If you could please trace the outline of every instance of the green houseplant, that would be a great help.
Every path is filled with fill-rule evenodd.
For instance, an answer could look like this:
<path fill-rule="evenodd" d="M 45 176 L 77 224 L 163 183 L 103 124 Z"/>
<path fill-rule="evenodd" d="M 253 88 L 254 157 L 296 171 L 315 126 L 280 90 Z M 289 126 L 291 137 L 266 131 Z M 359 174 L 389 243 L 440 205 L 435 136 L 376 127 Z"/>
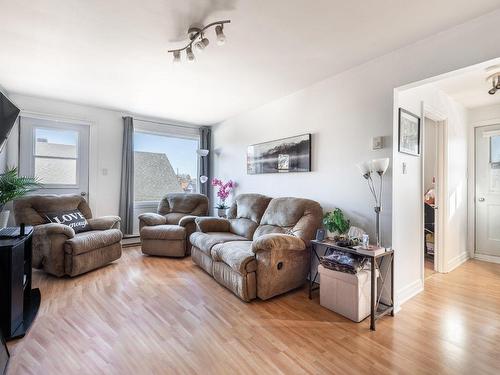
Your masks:
<path fill-rule="evenodd" d="M 323 223 L 330 233 L 335 233 L 341 237 L 345 236 L 348 231 L 350 227 L 350 220 L 346 218 L 343 212 L 340 208 L 336 208 L 331 212 L 327 212 L 324 216 Z"/>
<path fill-rule="evenodd" d="M 18 176 L 18 172 L 16 167 L 8 169 L 5 173 L 0 174 L 0 228 L 6 227 L 10 212 L 7 210 L 3 210 L 6 204 L 13 200 L 24 196 L 28 193 L 37 189 L 41 186 L 38 178 L 34 177 Z"/>

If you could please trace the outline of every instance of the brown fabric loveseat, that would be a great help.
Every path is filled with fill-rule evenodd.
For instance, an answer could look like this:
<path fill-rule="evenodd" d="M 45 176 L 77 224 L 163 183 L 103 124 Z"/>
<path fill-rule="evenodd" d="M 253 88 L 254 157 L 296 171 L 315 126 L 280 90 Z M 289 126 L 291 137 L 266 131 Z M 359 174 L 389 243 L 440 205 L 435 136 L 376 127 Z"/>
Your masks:
<path fill-rule="evenodd" d="M 33 239 L 33 254 L 32 267 L 41 268 L 46 272 L 59 277 L 66 275 L 73 277 L 106 265 L 120 258 L 122 253 L 121 240 L 123 235 L 119 229 L 121 219 L 116 216 L 106 216 L 98 218 L 92 218 L 92 212 L 86 200 L 81 195 L 32 195 L 14 201 L 15 220 L 18 225 L 22 223 L 34 226 Z M 77 233 L 69 226 L 62 224 L 48 222 L 45 213 L 71 211 L 75 209 L 79 210 L 87 220 L 90 230 L 83 232 Z"/>
<path fill-rule="evenodd" d="M 169 193 L 160 202 L 156 213 L 147 213 L 139 215 L 141 244 L 142 252 L 149 255 L 176 257 L 183 257 L 191 254 L 191 246 L 188 240 L 189 236 L 196 230 L 195 218 L 199 216 L 206 216 L 208 213 L 208 199 L 205 195 L 190 193 Z"/>
<path fill-rule="evenodd" d="M 209 217 L 196 219 L 197 231 L 190 236 L 193 261 L 211 275 L 221 284 L 229 289 L 244 301 L 249 301 L 258 297 L 264 300 L 299 287 L 305 283 L 308 273 L 310 240 L 314 238 L 317 229 L 321 226 L 322 216 L 322 207 L 316 202 L 311 200 L 291 197 L 273 199 L 259 194 L 242 194 L 237 197 L 229 210 L 227 219 Z"/>

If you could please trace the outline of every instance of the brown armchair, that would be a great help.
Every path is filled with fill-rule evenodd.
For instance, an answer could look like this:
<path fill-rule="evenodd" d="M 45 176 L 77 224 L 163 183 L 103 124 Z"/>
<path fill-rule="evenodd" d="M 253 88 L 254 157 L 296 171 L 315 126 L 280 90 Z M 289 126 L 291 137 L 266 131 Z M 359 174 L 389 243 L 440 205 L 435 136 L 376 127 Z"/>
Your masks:
<path fill-rule="evenodd" d="M 196 229 L 195 219 L 200 216 L 206 216 L 208 213 L 208 199 L 205 195 L 190 193 L 169 193 L 160 202 L 156 213 L 147 213 L 139 215 L 141 245 L 143 253 L 150 255 L 162 256 L 179 257 L 190 255 L 191 251 L 191 244 L 187 239 Z"/>
<path fill-rule="evenodd" d="M 92 211 L 84 198 L 78 195 L 32 195 L 14 201 L 14 211 L 16 223 L 34 226 L 33 239 L 33 256 L 32 267 L 41 268 L 46 272 L 59 277 L 66 275 L 73 277 L 106 265 L 121 257 L 122 249 L 121 244 L 122 234 L 120 230 L 120 218 L 116 216 L 106 216 L 98 218 L 92 218 Z M 72 211 L 78 209 L 86 219 L 90 230 L 79 233 L 75 233 L 74 229 L 67 225 L 49 222 L 45 215 L 47 213 Z"/>

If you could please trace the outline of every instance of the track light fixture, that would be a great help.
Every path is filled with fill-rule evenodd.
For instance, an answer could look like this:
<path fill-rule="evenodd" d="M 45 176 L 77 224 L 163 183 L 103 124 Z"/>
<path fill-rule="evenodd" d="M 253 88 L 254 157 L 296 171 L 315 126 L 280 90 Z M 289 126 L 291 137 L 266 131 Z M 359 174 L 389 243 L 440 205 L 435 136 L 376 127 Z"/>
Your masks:
<path fill-rule="evenodd" d="M 185 47 L 179 49 L 169 50 L 168 52 L 173 54 L 173 62 L 178 64 L 181 60 L 181 52 L 184 51 L 186 52 L 186 57 L 188 62 L 195 62 L 195 56 L 193 52 L 193 44 L 198 52 L 202 52 L 210 44 L 209 39 L 205 35 L 205 31 L 211 27 L 215 27 L 216 36 L 218 45 L 222 45 L 225 43 L 226 37 L 223 31 L 224 25 L 231 22 L 230 20 L 223 20 L 221 21 L 214 22 L 200 28 L 198 27 L 193 27 L 189 28 L 188 32 L 189 42 Z"/>
<path fill-rule="evenodd" d="M 489 81 L 491 80 L 491 87 L 488 92 L 491 95 L 497 94 L 496 93 L 499 89 L 500 91 L 500 72 L 496 72 L 496 73 L 489 75 L 486 80 Z"/>

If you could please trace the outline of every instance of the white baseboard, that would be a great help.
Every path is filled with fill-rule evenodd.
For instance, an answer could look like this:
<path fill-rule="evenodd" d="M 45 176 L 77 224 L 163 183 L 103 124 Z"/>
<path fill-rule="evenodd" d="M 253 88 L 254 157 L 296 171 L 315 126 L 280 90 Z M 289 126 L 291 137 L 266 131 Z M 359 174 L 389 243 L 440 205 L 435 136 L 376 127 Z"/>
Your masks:
<path fill-rule="evenodd" d="M 465 252 L 461 254 L 452 259 L 448 262 L 446 272 L 450 272 L 454 270 L 454 269 L 458 267 L 469 259 L 470 257 L 468 252 Z"/>
<path fill-rule="evenodd" d="M 482 261 L 486 261 L 488 262 L 500 264 L 500 257 L 495 256 L 478 254 L 474 254 L 474 259 L 476 259 Z"/>
<path fill-rule="evenodd" d="M 418 294 L 423 291 L 424 287 L 423 284 L 423 280 L 419 279 L 408 285 L 396 293 L 396 299 L 395 314 L 401 310 L 401 306 L 406 302 Z"/>

